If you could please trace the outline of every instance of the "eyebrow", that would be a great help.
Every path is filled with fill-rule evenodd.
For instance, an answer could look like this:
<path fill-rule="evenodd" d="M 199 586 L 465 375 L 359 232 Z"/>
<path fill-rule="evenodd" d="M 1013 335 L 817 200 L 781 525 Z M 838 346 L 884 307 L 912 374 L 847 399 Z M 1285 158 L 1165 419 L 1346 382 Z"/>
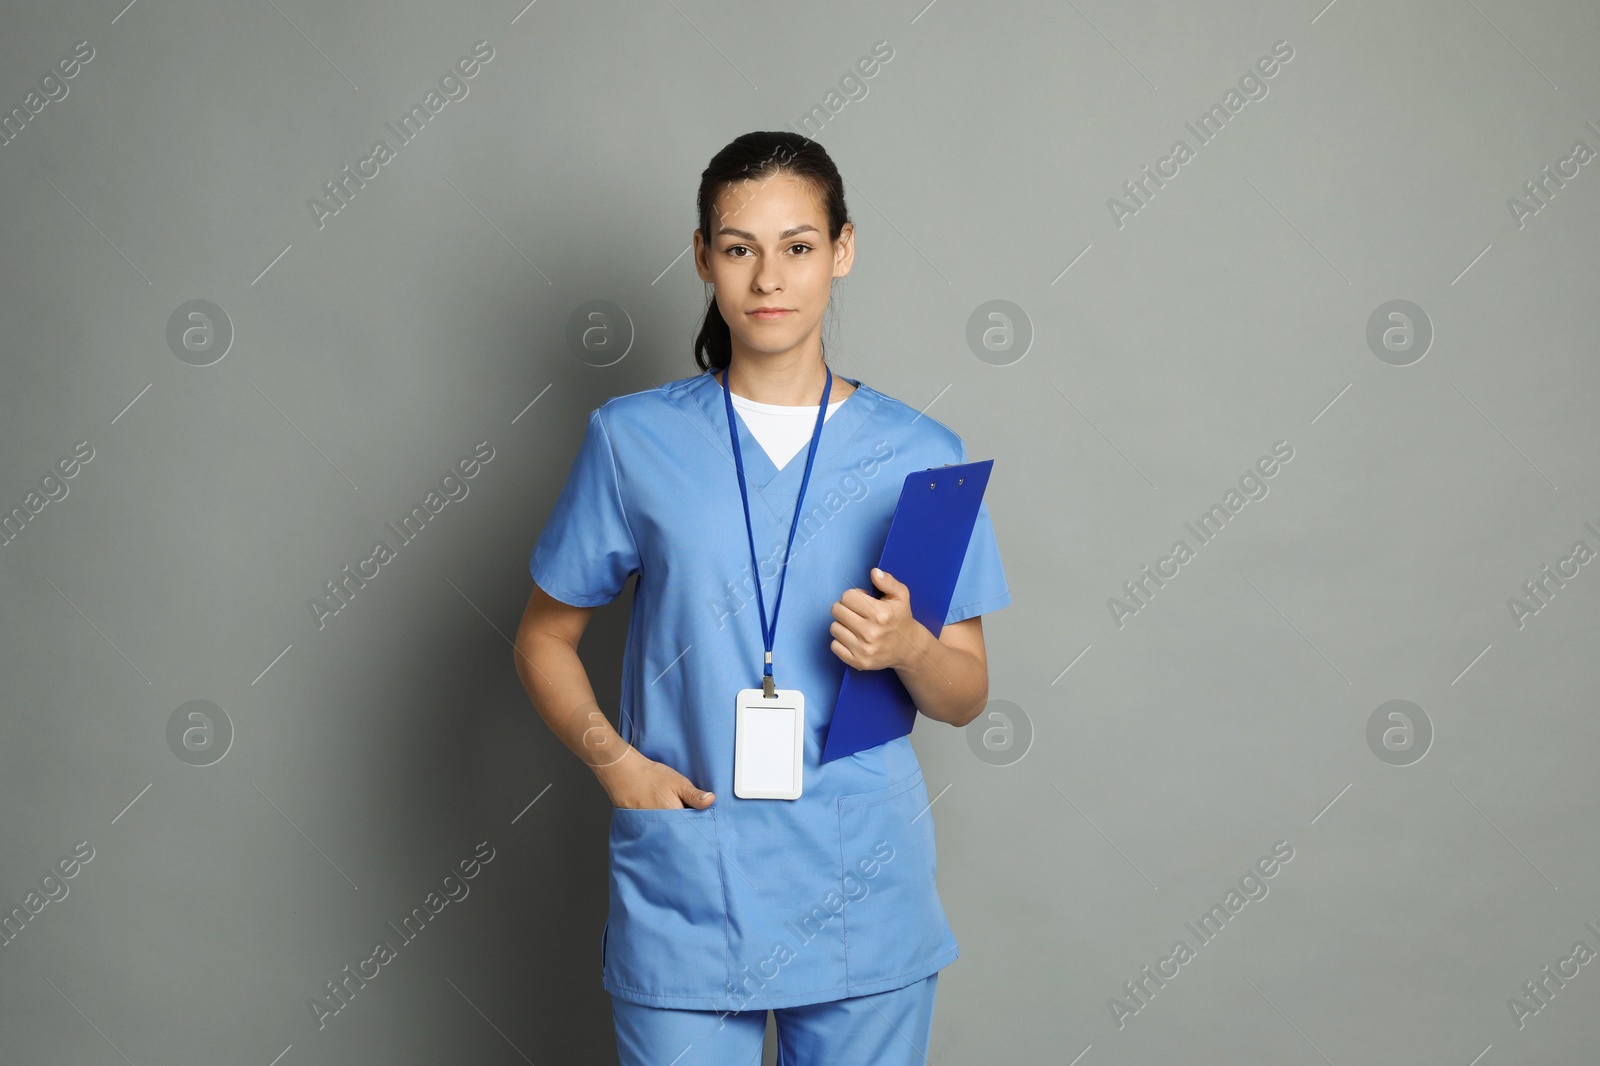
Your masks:
<path fill-rule="evenodd" d="M 758 240 L 753 233 L 732 227 L 724 226 L 717 231 L 717 235 L 730 235 L 753 241 Z M 777 239 L 781 241 L 803 232 L 820 232 L 813 225 L 803 224 L 791 228 L 782 232 Z"/>

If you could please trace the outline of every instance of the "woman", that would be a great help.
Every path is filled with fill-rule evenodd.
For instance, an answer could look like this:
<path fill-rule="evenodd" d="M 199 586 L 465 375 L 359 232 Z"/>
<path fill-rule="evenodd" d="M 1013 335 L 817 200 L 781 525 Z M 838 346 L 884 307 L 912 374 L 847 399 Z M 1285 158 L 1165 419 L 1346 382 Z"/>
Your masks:
<path fill-rule="evenodd" d="M 923 715 L 959 727 L 976 718 L 988 698 L 981 615 L 1011 602 L 987 508 L 981 507 L 945 622 L 937 637 L 912 617 L 906 586 L 874 568 L 906 473 L 968 460 L 962 439 L 934 419 L 853 379 L 836 377 L 825 361 L 820 334 L 832 280 L 850 272 L 854 250 L 840 176 L 821 144 L 786 132 L 742 135 L 717 154 L 701 177 L 694 247 L 698 274 L 715 288 L 695 350 L 702 373 L 607 401 L 590 413 L 580 451 L 529 560 L 534 586 L 516 640 L 516 667 L 541 718 L 594 772 L 611 801 L 609 911 L 600 946 L 622 1064 L 747 1066 L 759 1057 L 769 1008 L 775 1012 L 783 1064 L 924 1063 L 938 971 L 959 955 L 935 888 L 935 841 L 927 790 L 909 736 L 823 763 L 819 757 L 844 669 L 895 669 Z M 736 701 L 763 682 L 804 697 L 798 798 L 741 798 L 735 776 Z M 612 601 L 638 573 L 622 670 L 620 734 L 601 712 L 575 648 L 595 607 Z"/>

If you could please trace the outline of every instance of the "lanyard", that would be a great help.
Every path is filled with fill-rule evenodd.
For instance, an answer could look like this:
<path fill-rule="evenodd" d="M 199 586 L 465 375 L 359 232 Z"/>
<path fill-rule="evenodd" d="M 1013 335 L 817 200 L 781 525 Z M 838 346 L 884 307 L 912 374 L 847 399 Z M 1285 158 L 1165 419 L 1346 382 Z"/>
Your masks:
<path fill-rule="evenodd" d="M 722 378 L 727 416 L 744 512 L 761 623 L 764 648 L 763 697 L 775 698 L 772 657 L 776 627 L 789 555 L 818 443 L 826 414 L 832 379 L 831 369 L 824 365 L 827 375 L 820 405 L 795 506 L 782 566 L 771 625 L 767 621 L 761 589 L 761 577 L 754 544 L 742 458 L 730 389 L 727 384 L 727 370 L 724 369 Z"/>

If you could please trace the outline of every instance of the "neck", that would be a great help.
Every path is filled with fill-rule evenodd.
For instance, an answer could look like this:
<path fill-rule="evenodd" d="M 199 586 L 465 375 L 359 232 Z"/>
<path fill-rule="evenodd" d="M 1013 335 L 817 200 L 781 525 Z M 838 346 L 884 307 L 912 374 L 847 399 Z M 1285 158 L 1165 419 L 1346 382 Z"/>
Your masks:
<path fill-rule="evenodd" d="M 759 360 L 742 359 L 736 351 L 727 372 L 728 386 L 733 395 L 758 402 L 786 406 L 817 406 L 821 399 L 828 372 L 820 358 L 784 360 L 780 357 L 770 357 Z M 856 388 L 834 372 L 829 398 L 830 404 L 846 398 Z M 723 376 L 719 371 L 717 377 L 720 383 Z"/>

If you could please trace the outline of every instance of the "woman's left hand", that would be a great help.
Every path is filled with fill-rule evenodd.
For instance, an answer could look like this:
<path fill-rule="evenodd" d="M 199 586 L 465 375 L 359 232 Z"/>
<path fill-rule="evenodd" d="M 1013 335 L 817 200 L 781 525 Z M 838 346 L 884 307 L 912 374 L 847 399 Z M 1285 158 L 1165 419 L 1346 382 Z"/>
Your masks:
<path fill-rule="evenodd" d="M 864 670 L 884 669 L 902 665 L 914 652 L 913 640 L 921 624 L 912 617 L 909 589 L 885 571 L 873 567 L 871 574 L 873 584 L 884 594 L 877 598 L 861 588 L 847 589 L 830 610 L 835 620 L 828 628 L 834 639 L 830 647 L 834 654 L 849 666 Z"/>

